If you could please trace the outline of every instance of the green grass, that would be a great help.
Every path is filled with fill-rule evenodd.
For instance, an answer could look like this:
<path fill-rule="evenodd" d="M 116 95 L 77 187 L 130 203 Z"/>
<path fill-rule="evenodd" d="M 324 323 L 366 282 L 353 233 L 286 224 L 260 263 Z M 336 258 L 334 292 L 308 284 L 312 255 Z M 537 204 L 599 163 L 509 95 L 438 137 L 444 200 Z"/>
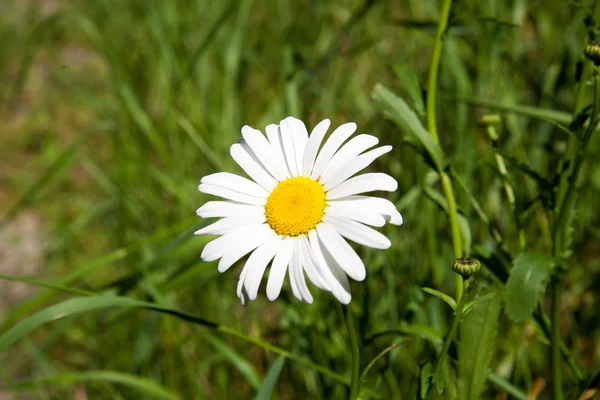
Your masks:
<path fill-rule="evenodd" d="M 468 0 L 453 3 L 444 40 L 437 87 L 436 117 L 439 145 L 426 135 L 426 88 L 442 1 L 302 1 L 112 0 L 58 1 L 51 14 L 43 14 L 38 2 L 3 0 L 0 24 L 0 226 L 6 226 L 27 209 L 44 217 L 44 269 L 30 284 L 41 287 L 35 296 L 0 312 L 0 389 L 41 399 L 73 399 L 82 390 L 92 399 L 348 398 L 353 359 L 341 309 L 330 294 L 313 289 L 314 305 L 299 303 L 286 285 L 278 301 L 267 301 L 263 284 L 258 299 L 244 309 L 234 293 L 241 264 L 224 274 L 198 258 L 209 238 L 191 235 L 206 223 L 195 216 L 195 210 L 211 198 L 196 191 L 200 177 L 219 171 L 242 173 L 229 156 L 229 146 L 240 139 L 244 124 L 260 129 L 293 114 L 311 126 L 328 117 L 334 127 L 350 120 L 395 149 L 374 166 L 398 179 L 399 191 L 388 195 L 404 216 L 404 226 L 382 229 L 394 244 L 385 252 L 357 248 L 368 270 L 365 282 L 353 282 L 351 311 L 358 328 L 364 398 L 415 399 L 428 380 L 427 369 L 438 368 L 428 398 L 469 398 L 495 399 L 505 393 L 520 399 L 543 379 L 547 384 L 538 399 L 552 398 L 550 294 L 545 285 L 504 290 L 514 261 L 520 254 L 553 256 L 552 274 L 561 273 L 560 335 L 570 359 L 561 364 L 563 398 L 576 398 L 600 369 L 600 290 L 599 141 L 594 123 L 573 201 L 575 211 L 566 236 L 553 230 L 570 183 L 567 177 L 589 123 L 571 123 L 579 112 L 594 102 L 593 87 L 576 81 L 579 62 L 591 83 L 591 64 L 582 53 L 600 18 L 593 8 L 595 2 Z M 498 290 L 497 299 L 475 304 L 456 328 L 458 339 L 449 345 L 447 356 L 436 360 L 453 325 L 453 309 L 420 288 L 429 287 L 454 298 L 456 279 L 451 267 L 454 256 L 447 194 L 440 183 L 440 175 L 448 177 L 456 200 L 463 245 L 484 264 L 464 303 Z M 525 324 L 515 324 L 503 309 L 491 323 L 485 314 L 498 312 L 500 296 L 528 296 Z M 501 115 L 495 142 L 479 121 L 486 112 Z M 514 210 L 506 195 L 507 184 L 515 193 Z M 498 156 L 505 162 L 507 174 L 498 173 Z M 380 97 L 385 86 L 392 95 L 387 104 Z M 464 360 L 473 356 L 477 369 Z M 586 28 L 586 15 L 596 15 Z"/>

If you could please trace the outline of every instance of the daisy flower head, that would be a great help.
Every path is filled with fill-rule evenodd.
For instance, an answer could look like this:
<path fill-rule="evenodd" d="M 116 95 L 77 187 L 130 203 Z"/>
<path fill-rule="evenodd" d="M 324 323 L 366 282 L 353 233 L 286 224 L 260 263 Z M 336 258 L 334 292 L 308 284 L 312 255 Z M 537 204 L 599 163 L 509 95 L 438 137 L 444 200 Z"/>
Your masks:
<path fill-rule="evenodd" d="M 279 125 L 273 124 L 266 127 L 266 138 L 261 131 L 245 126 L 241 129 L 243 139 L 231 146 L 230 152 L 232 157 L 251 179 L 225 172 L 220 172 L 203 177 L 199 186 L 201 192 L 224 198 L 226 201 L 209 201 L 196 211 L 201 218 L 222 218 L 195 233 L 221 236 L 206 244 L 200 257 L 205 261 L 219 260 L 218 269 L 222 273 L 251 251 L 239 277 L 237 294 L 243 304 L 256 298 L 261 281 L 267 267 L 271 263 L 266 289 L 267 297 L 271 300 L 278 298 L 287 272 L 294 297 L 311 304 L 313 300 L 304 275 L 318 288 L 331 292 L 341 303 L 348 304 L 351 299 L 349 277 L 359 282 L 366 278 L 365 264 L 345 239 L 373 248 L 386 249 L 392 245 L 388 238 L 370 226 L 381 227 L 387 222 L 400 226 L 403 220 L 393 203 L 386 199 L 362 195 L 375 190 L 394 192 L 398 186 L 395 179 L 385 173 L 366 173 L 354 176 L 380 156 L 391 151 L 391 146 L 375 147 L 379 140 L 371 135 L 361 134 L 349 139 L 358 128 L 354 122 L 345 123 L 334 130 L 322 146 L 321 145 L 331 122 L 326 119 L 315 126 L 310 136 L 302 120 L 287 116 Z"/>

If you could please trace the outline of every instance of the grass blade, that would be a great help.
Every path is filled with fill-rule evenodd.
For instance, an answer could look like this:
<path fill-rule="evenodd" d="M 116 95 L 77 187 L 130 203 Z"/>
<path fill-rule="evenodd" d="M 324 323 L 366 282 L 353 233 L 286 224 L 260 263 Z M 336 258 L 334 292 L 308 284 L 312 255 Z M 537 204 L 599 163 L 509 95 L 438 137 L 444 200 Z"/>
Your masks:
<path fill-rule="evenodd" d="M 258 390 L 262 385 L 262 381 L 252 364 L 242 357 L 229 345 L 209 332 L 205 332 L 201 337 L 234 365 L 247 380 L 254 389 Z"/>
<path fill-rule="evenodd" d="M 255 398 L 255 400 L 268 400 L 271 396 L 274 390 L 279 377 L 285 363 L 285 357 L 280 356 L 272 365 L 267 374 L 260 389 Z"/>
<path fill-rule="evenodd" d="M 180 396 L 149 379 L 114 371 L 107 371 L 98 370 L 94 371 L 89 371 L 78 373 L 67 373 L 49 377 L 40 378 L 28 381 L 16 383 L 10 387 L 13 389 L 21 389 L 34 388 L 39 385 L 53 386 L 56 385 L 68 385 L 86 381 L 116 383 L 128 386 L 152 398 L 168 400 L 182 400 Z"/>

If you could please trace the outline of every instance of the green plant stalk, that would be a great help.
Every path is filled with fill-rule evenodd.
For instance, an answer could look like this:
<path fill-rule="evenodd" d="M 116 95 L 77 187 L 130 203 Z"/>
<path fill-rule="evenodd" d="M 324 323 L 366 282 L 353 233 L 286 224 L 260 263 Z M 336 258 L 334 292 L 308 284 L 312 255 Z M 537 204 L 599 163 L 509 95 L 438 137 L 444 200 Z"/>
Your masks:
<path fill-rule="evenodd" d="M 434 45 L 433 52 L 428 79 L 428 86 L 426 104 L 426 108 L 428 129 L 436 143 L 439 144 L 439 139 L 436 124 L 436 112 L 435 114 L 437 82 L 439 68 L 441 57 L 443 41 L 443 36 L 446 30 L 450 11 L 452 3 L 452 0 L 444 0 L 438 26 Z"/>
<path fill-rule="evenodd" d="M 443 347 L 435 363 L 434 370 L 434 376 L 438 374 L 438 369 L 447 353 L 451 344 L 454 339 L 458 327 L 462 318 L 462 313 L 464 306 L 464 297 L 462 292 L 461 294 L 461 299 L 458 303 L 455 314 L 453 322 L 450 330 L 444 341 Z M 461 281 L 462 283 L 462 276 Z"/>
<path fill-rule="evenodd" d="M 443 37 L 447 28 L 449 16 L 452 4 L 452 0 L 444 0 L 437 29 L 428 79 L 428 86 L 426 103 L 427 123 L 428 130 L 437 144 L 439 144 L 439 137 L 437 132 L 436 119 L 436 100 L 437 82 L 443 44 Z M 450 178 L 445 172 L 440 170 L 439 173 L 443 192 L 447 200 L 451 227 L 453 245 L 455 258 L 464 257 L 463 250 L 462 239 L 458 222 L 458 217 L 456 203 Z M 456 299 L 459 303 L 463 292 L 463 276 L 457 275 L 456 288 Z"/>
<path fill-rule="evenodd" d="M 560 312 L 561 290 L 561 284 L 559 276 L 554 276 L 551 281 L 551 296 L 552 298 L 551 313 L 552 324 L 551 329 L 551 359 L 552 381 L 552 386 L 553 400 L 563 400 L 562 387 L 562 373 L 560 364 L 561 360 L 560 349 L 559 343 L 561 342 L 560 333 Z"/>
<path fill-rule="evenodd" d="M 567 184 L 565 194 L 560 206 L 554 228 L 553 257 L 561 257 L 566 249 L 567 245 L 567 233 L 571 214 L 575 204 L 577 183 L 586 152 L 592 133 L 596 129 L 599 98 L 598 84 L 599 76 L 598 70 L 594 68 L 594 98 L 593 109 L 589 124 L 585 131 L 580 145 L 574 156 L 571 171 L 567 180 Z M 560 332 L 560 305 L 562 290 L 561 280 L 559 276 L 555 276 L 552 280 L 550 289 L 552 302 L 551 311 L 551 356 L 553 384 L 553 400 L 562 400 L 562 373 L 560 364 L 561 360 L 560 343 L 561 343 Z"/>
<path fill-rule="evenodd" d="M 343 313 L 347 329 L 350 342 L 352 358 L 352 368 L 349 400 L 355 400 L 359 398 L 359 392 L 360 382 L 359 378 L 360 372 L 360 358 L 358 341 L 355 328 L 356 329 L 351 312 L 348 306 L 343 306 Z"/>
<path fill-rule="evenodd" d="M 562 357 L 569 367 L 573 376 L 574 376 L 577 381 L 578 386 L 583 382 L 585 378 L 583 374 L 572 357 L 563 341 L 561 341 L 559 346 Z M 538 310 L 534 313 L 534 317 L 536 321 L 542 330 L 545 336 L 550 340 L 551 334 L 551 330 L 550 321 L 546 317 L 542 308 L 541 305 L 538 305 Z"/>
<path fill-rule="evenodd" d="M 455 258 L 459 258 L 464 256 L 463 251 L 463 246 L 459 223 L 458 220 L 458 213 L 451 181 L 447 173 L 439 170 L 441 181 L 442 189 L 448 203 L 448 210 L 450 221 L 452 236 L 452 240 Z M 460 302 L 463 291 L 463 277 L 456 273 L 456 297 L 457 303 Z"/>

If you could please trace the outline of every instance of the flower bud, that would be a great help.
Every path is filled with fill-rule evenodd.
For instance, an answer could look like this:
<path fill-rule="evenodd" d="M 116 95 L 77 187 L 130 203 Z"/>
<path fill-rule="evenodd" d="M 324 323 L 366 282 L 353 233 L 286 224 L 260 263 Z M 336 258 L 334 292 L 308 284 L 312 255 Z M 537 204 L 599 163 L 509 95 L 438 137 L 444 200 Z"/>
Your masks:
<path fill-rule="evenodd" d="M 468 257 L 461 257 L 463 258 L 458 258 L 453 261 L 452 267 L 453 271 L 465 278 L 467 278 L 480 270 L 481 266 L 480 262 L 477 259 Z"/>
<path fill-rule="evenodd" d="M 584 52 L 585 56 L 592 61 L 596 66 L 600 65 L 600 42 L 596 41 L 592 41 L 594 42 L 591 42 L 585 47 Z"/>
<path fill-rule="evenodd" d="M 501 122 L 501 118 L 499 115 L 495 114 L 484 114 L 480 119 L 479 121 L 481 125 L 488 126 L 492 126 L 499 125 Z"/>

